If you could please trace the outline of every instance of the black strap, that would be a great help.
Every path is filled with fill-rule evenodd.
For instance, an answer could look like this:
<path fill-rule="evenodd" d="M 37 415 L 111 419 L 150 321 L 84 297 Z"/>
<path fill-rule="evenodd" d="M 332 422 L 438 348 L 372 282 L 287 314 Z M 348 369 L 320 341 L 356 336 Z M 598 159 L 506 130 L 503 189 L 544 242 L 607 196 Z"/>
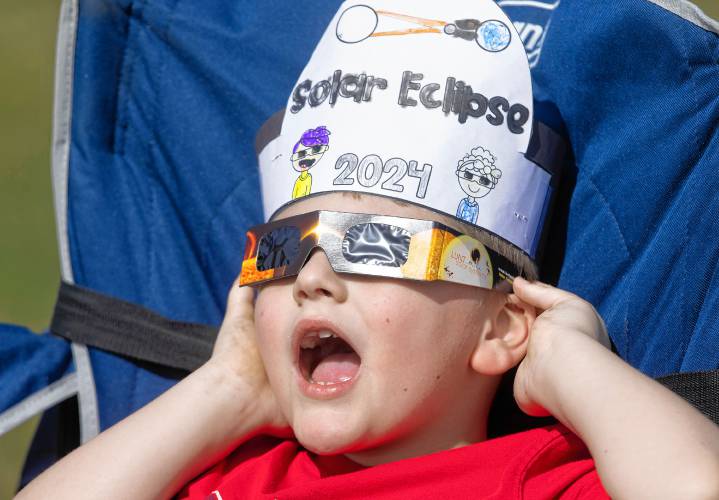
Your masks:
<path fill-rule="evenodd" d="M 265 121 L 258 131 L 255 138 L 255 151 L 257 158 L 264 148 L 272 141 L 280 135 L 285 113 L 285 107 L 275 113 Z"/>
<path fill-rule="evenodd" d="M 559 183 L 562 171 L 565 167 L 568 157 L 569 150 L 567 141 L 558 133 L 548 126 L 539 121 L 535 120 L 527 151 L 525 155 L 526 158 L 538 165 L 550 174 L 550 183 L 552 187 L 556 189 Z"/>
<path fill-rule="evenodd" d="M 705 372 L 677 373 L 656 379 L 662 384 L 682 397 L 694 406 L 719 426 L 719 370 Z"/>
<path fill-rule="evenodd" d="M 140 306 L 62 281 L 51 325 L 52 332 L 71 341 L 84 344 L 138 360 L 157 364 L 167 367 L 191 371 L 209 359 L 218 329 L 212 326 L 171 320 Z M 661 383 L 682 397 L 719 425 L 719 370 L 706 372 L 678 373 L 656 379 Z"/>
<path fill-rule="evenodd" d="M 208 325 L 170 320 L 143 307 L 72 284 L 61 282 L 50 329 L 54 333 L 71 341 L 84 344 L 138 360 L 157 364 L 167 367 L 192 371 L 209 359 L 218 329 Z"/>

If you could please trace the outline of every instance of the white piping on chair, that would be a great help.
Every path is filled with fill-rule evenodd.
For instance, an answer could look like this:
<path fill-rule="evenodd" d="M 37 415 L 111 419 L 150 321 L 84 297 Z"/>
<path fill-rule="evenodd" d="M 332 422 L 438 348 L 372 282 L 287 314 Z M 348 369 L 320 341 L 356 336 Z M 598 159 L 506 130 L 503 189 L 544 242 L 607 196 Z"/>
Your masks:
<path fill-rule="evenodd" d="M 77 373 L 71 373 L 29 396 L 22 401 L 0 414 L 0 435 L 3 435 L 32 417 L 44 411 L 77 394 L 78 390 L 78 380 Z"/>
<path fill-rule="evenodd" d="M 95 384 L 88 350 L 85 345 L 73 343 L 71 347 L 77 375 L 79 416 L 80 424 L 80 439 L 82 445 L 99 434 L 99 418 Z"/>
<path fill-rule="evenodd" d="M 703 29 L 719 35 L 719 22 L 705 14 L 698 6 L 687 0 L 648 0 L 651 2 L 679 16 Z"/>
<path fill-rule="evenodd" d="M 61 265 L 61 274 L 63 279 L 69 282 L 74 283 L 70 255 L 67 225 L 67 209 L 69 162 L 71 139 L 71 129 L 74 65 L 78 16 L 78 0 L 63 0 L 61 8 L 59 23 L 56 56 L 52 144 L 52 174 L 58 242 Z"/>
<path fill-rule="evenodd" d="M 55 82 L 55 95 L 53 115 L 52 152 L 52 176 L 58 241 L 62 279 L 67 282 L 74 283 L 68 232 L 68 187 L 71 140 L 73 93 L 75 52 L 78 23 L 79 0 L 63 0 L 60 13 L 56 57 Z M 73 343 L 71 347 L 75 364 L 80 424 L 80 434 L 82 443 L 91 439 L 99 433 L 99 412 L 94 380 L 89 353 L 86 346 Z"/>

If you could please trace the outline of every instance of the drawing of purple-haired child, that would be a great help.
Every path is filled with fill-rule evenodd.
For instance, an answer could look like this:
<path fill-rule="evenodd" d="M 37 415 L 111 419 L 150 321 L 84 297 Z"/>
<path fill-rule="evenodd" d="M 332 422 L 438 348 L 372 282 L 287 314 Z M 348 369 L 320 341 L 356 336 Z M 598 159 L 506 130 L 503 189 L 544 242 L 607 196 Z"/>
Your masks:
<path fill-rule="evenodd" d="M 329 147 L 329 138 L 330 132 L 324 125 L 319 127 L 305 131 L 300 139 L 294 146 L 291 161 L 294 169 L 300 173 L 294 185 L 291 198 L 295 199 L 311 194 L 312 181 L 312 177 L 309 170 L 320 161 L 322 157 Z"/>

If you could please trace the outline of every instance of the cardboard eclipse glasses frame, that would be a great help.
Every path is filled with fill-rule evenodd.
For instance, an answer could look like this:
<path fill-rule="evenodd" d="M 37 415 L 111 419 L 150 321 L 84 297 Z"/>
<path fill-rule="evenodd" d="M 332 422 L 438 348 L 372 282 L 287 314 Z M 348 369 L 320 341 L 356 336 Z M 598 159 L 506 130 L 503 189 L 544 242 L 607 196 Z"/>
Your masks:
<path fill-rule="evenodd" d="M 239 286 L 256 285 L 298 274 L 314 248 L 322 248 L 335 272 L 425 281 L 446 281 L 489 289 L 510 290 L 512 279 L 520 273 L 514 264 L 474 238 L 435 221 L 369 214 L 326 211 L 314 211 L 256 226 L 248 231 Z"/>

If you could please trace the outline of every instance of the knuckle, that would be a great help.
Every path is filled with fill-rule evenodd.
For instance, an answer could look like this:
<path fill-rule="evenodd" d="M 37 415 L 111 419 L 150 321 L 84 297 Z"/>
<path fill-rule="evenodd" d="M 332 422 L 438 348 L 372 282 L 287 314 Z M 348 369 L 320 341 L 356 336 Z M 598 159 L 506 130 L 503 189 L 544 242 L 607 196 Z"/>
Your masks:
<path fill-rule="evenodd" d="M 592 304 L 584 299 L 576 295 L 572 294 L 570 298 L 568 298 L 568 302 L 574 307 L 585 313 L 590 314 L 596 315 L 596 312 Z"/>

